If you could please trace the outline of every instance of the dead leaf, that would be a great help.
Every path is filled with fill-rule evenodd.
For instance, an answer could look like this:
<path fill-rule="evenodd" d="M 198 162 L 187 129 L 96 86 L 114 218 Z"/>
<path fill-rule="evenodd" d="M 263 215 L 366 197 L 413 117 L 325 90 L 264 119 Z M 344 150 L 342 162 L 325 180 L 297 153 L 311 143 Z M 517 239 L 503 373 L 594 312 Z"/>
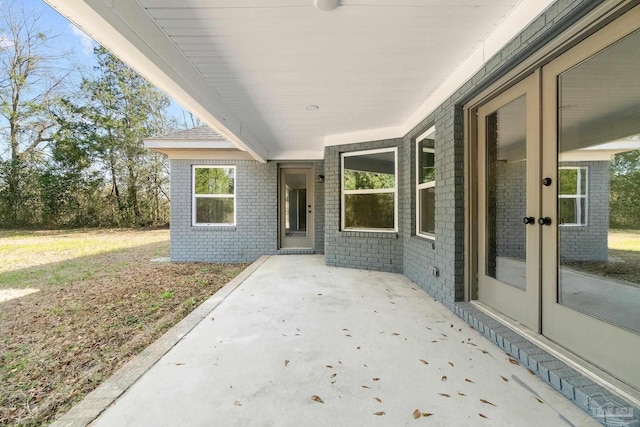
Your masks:
<path fill-rule="evenodd" d="M 236 406 L 242 406 L 242 405 L 239 401 L 235 400 L 233 404 Z"/>
<path fill-rule="evenodd" d="M 393 336 L 397 336 L 401 334 L 395 332 L 391 334 Z"/>
<path fill-rule="evenodd" d="M 454 367 L 454 364 L 453 363 L 449 361 L 448 364 L 453 367 Z"/>
<path fill-rule="evenodd" d="M 490 419 L 488 417 L 481 413 L 479 413 L 479 416 L 486 419 Z"/>
<path fill-rule="evenodd" d="M 488 351 L 487 351 L 483 349 L 477 349 L 479 350 L 484 354 L 488 354 Z"/>
<path fill-rule="evenodd" d="M 375 377 L 371 379 L 374 381 L 378 381 L 381 379 L 377 377 Z"/>
<path fill-rule="evenodd" d="M 470 383 L 474 383 L 475 384 L 473 381 L 467 378 L 465 378 L 465 381 Z"/>
<path fill-rule="evenodd" d="M 480 400 L 482 403 L 492 405 L 492 406 L 496 407 L 496 405 L 489 401 L 484 399 L 480 399 Z"/>
<path fill-rule="evenodd" d="M 374 415 L 379 416 L 385 415 L 385 412 L 383 411 L 377 411 L 379 412 L 375 412 Z"/>
<path fill-rule="evenodd" d="M 345 328 L 343 328 L 342 331 L 349 331 L 349 329 Z"/>
<path fill-rule="evenodd" d="M 179 362 L 174 365 L 178 366 L 182 366 L 186 364 L 185 363 Z"/>
<path fill-rule="evenodd" d="M 331 365 L 325 365 L 326 368 L 333 369 L 333 366 Z"/>
<path fill-rule="evenodd" d="M 447 380 L 447 376 L 442 376 L 441 381 L 442 382 L 448 381 Z"/>
<path fill-rule="evenodd" d="M 511 357 L 509 357 L 509 362 L 512 364 L 516 365 L 520 365 L 520 363 L 516 360 Z"/>
<path fill-rule="evenodd" d="M 345 334 L 346 337 L 353 337 L 349 334 Z"/>
<path fill-rule="evenodd" d="M 433 415 L 433 413 L 424 412 L 420 415 L 422 415 L 422 417 L 429 417 Z"/>
<path fill-rule="evenodd" d="M 463 396 L 467 396 L 467 395 L 461 392 L 458 392 L 458 395 Z"/>
<path fill-rule="evenodd" d="M 315 395 L 311 396 L 311 399 L 317 402 L 324 404 L 324 401 L 319 396 Z"/>
<path fill-rule="evenodd" d="M 438 394 L 444 397 L 451 397 L 449 394 L 445 393 L 440 393 Z"/>
<path fill-rule="evenodd" d="M 413 418 L 416 419 L 420 418 L 421 414 L 420 410 L 418 409 L 416 409 L 413 413 Z"/>
<path fill-rule="evenodd" d="M 371 388 L 365 385 L 362 385 L 361 387 L 366 389 L 370 389 Z"/>
<path fill-rule="evenodd" d="M 382 400 L 378 397 L 374 397 L 374 399 L 380 403 L 382 403 Z"/>
<path fill-rule="evenodd" d="M 289 360 L 285 360 L 284 363 L 285 367 L 286 366 L 289 364 Z"/>
<path fill-rule="evenodd" d="M 509 379 L 503 376 L 501 376 L 501 377 L 504 382 L 508 382 L 509 380 Z"/>
<path fill-rule="evenodd" d="M 544 403 L 541 399 L 535 396 L 533 397 L 540 403 Z"/>
<path fill-rule="evenodd" d="M 331 384 L 335 384 L 336 381 L 334 380 L 335 381 L 331 381 Z"/>
<path fill-rule="evenodd" d="M 359 346 L 355 347 L 359 350 L 361 347 L 362 346 Z"/>
<path fill-rule="evenodd" d="M 333 373 L 330 378 L 333 378 L 337 376 L 337 373 Z"/>
<path fill-rule="evenodd" d="M 214 321 L 214 317 L 211 317 L 211 321 Z"/>
<path fill-rule="evenodd" d="M 435 340 L 432 340 L 431 343 L 436 343 L 439 341 Z"/>
<path fill-rule="evenodd" d="M 425 364 L 426 365 L 430 364 L 427 362 L 429 361 L 427 361 L 423 359 L 419 359 L 421 363 Z"/>
<path fill-rule="evenodd" d="M 426 329 L 431 330 L 432 330 L 430 327 L 426 326 Z"/>
<path fill-rule="evenodd" d="M 324 295 L 321 293 L 316 294 L 319 296 L 320 296 Z"/>

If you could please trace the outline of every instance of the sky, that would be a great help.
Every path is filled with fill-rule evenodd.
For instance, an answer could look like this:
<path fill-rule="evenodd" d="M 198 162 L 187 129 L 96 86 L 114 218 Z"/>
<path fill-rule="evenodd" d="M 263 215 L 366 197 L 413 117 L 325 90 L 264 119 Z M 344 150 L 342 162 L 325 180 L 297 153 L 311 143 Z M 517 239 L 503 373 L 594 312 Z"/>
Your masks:
<path fill-rule="evenodd" d="M 53 34 L 59 34 L 58 42 L 59 42 L 58 48 L 62 51 L 69 51 L 73 52 L 73 62 L 82 64 L 88 68 L 98 65 L 93 55 L 93 48 L 96 44 L 92 39 L 47 4 L 42 0 L 15 0 L 22 3 L 26 11 L 32 10 L 41 15 L 42 30 L 51 29 Z M 183 122 L 183 110 L 177 103 L 173 102 L 170 108 L 170 113 L 178 119 L 179 123 Z"/>

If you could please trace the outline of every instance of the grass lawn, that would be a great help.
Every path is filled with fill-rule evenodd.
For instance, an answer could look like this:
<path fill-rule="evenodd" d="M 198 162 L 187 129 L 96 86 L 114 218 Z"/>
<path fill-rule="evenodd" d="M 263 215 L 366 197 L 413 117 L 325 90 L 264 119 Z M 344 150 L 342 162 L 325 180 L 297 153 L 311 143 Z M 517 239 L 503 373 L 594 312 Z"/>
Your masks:
<path fill-rule="evenodd" d="M 566 263 L 571 267 L 594 274 L 626 281 L 640 286 L 640 230 L 610 230 L 608 238 L 609 256 L 615 262 L 582 262 Z"/>
<path fill-rule="evenodd" d="M 0 232 L 0 376 L 0 425 L 38 426 L 49 423 L 67 411 L 100 383 L 243 270 L 247 264 L 157 263 L 150 259 L 168 256 L 169 230 L 78 230 L 74 231 Z"/>

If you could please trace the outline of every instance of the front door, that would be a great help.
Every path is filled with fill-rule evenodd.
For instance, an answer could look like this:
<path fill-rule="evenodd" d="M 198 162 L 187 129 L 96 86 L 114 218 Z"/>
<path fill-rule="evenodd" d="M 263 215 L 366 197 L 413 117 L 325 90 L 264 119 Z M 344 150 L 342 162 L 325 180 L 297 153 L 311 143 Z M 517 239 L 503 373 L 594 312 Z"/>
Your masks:
<path fill-rule="evenodd" d="M 312 168 L 296 167 L 281 167 L 279 179 L 279 214 L 280 248 L 284 249 L 297 248 L 312 249 L 314 241 L 313 189 Z"/>
<path fill-rule="evenodd" d="M 477 278 L 479 300 L 541 334 L 635 389 L 640 389 L 640 227 L 640 69 L 640 5 L 545 65 L 523 81 L 477 108 L 478 171 Z"/>

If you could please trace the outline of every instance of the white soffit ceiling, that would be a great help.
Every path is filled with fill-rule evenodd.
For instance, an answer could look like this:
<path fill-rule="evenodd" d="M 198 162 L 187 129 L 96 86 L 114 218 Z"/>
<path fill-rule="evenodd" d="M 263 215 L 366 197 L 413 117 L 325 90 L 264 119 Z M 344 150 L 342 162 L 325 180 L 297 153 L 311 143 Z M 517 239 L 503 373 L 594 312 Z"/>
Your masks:
<path fill-rule="evenodd" d="M 415 125 L 481 66 L 489 57 L 547 6 L 552 0 L 340 0 L 337 9 L 330 11 L 317 10 L 313 0 L 45 0 L 87 32 L 233 142 L 259 159 L 322 159 L 325 145 L 401 136 Z M 317 111 L 307 111 L 307 105 L 318 105 Z"/>

